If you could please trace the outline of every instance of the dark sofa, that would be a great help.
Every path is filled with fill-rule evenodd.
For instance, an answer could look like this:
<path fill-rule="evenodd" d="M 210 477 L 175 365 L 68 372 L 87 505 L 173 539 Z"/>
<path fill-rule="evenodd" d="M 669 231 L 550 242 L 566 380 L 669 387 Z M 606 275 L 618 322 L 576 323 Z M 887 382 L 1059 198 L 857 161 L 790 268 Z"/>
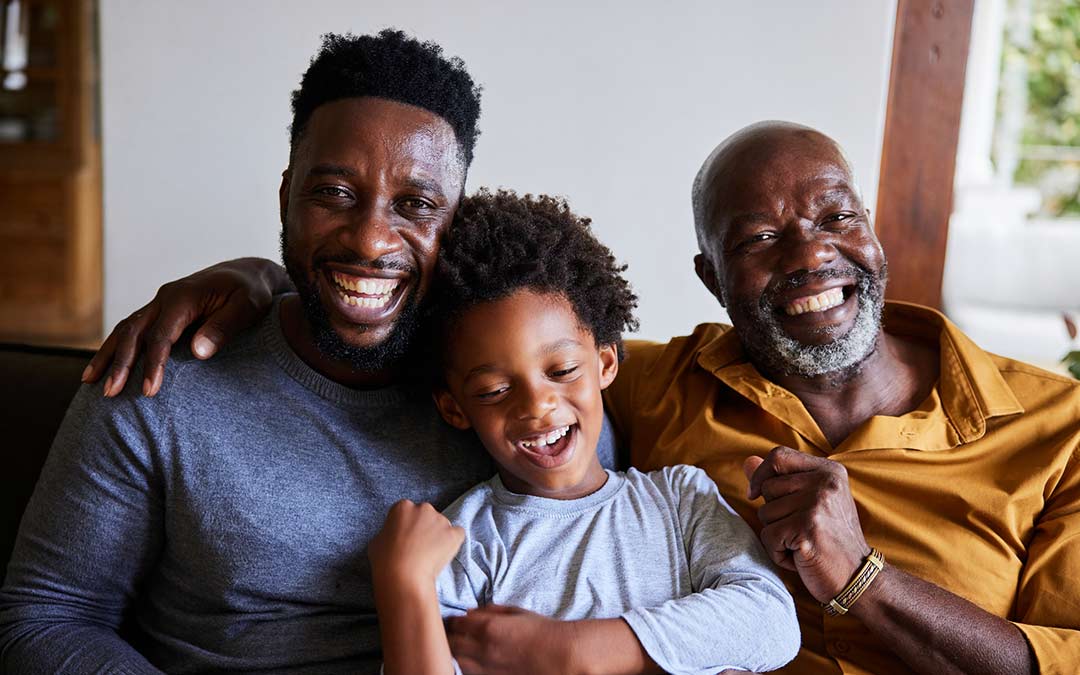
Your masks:
<path fill-rule="evenodd" d="M 38 347 L 0 343 L 0 425 L 3 441 L 3 456 L 0 475 L 0 570 L 6 570 L 21 517 L 32 492 L 53 439 L 68 406 L 80 384 L 80 376 L 94 352 L 86 350 Z"/>

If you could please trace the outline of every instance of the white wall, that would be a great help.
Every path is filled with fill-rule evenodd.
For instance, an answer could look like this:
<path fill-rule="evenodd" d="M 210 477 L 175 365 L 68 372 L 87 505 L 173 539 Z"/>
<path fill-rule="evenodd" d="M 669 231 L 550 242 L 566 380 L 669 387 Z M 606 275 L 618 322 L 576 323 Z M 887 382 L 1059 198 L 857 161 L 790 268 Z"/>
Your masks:
<path fill-rule="evenodd" d="M 105 320 L 108 327 L 147 300 L 161 283 L 221 259 L 249 254 L 277 258 L 277 185 L 286 162 L 290 96 L 324 32 L 370 32 L 392 24 L 443 45 L 449 54 L 461 56 L 484 89 L 482 133 L 468 187 L 495 185 L 566 195 L 577 212 L 591 216 L 602 239 L 630 266 L 629 275 L 641 298 L 642 336 L 658 338 L 684 333 L 703 320 L 724 320 L 720 308 L 698 283 L 690 263 L 695 249 L 688 189 L 701 161 L 722 137 L 752 121 L 780 117 L 814 126 L 837 138 L 851 155 L 870 206 L 874 206 L 896 0 L 653 2 L 563 2 L 393 0 L 381 3 L 329 0 L 307 3 L 261 0 L 101 0 L 102 70 L 105 196 Z"/>

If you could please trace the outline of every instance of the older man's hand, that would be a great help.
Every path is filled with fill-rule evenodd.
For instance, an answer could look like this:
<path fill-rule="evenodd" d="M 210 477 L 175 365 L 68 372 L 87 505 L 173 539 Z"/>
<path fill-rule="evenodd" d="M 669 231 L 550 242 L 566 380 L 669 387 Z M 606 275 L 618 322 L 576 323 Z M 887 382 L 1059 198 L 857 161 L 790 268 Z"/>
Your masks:
<path fill-rule="evenodd" d="M 744 470 L 749 481 L 748 498 L 764 497 L 766 503 L 757 510 L 763 526 L 759 536 L 765 548 L 776 565 L 796 571 L 809 592 L 820 602 L 827 603 L 843 589 L 870 553 L 870 548 L 865 541 L 854 502 L 851 496 L 846 469 L 835 461 L 811 456 L 786 447 L 776 447 L 763 459 L 757 456 L 746 459 Z"/>

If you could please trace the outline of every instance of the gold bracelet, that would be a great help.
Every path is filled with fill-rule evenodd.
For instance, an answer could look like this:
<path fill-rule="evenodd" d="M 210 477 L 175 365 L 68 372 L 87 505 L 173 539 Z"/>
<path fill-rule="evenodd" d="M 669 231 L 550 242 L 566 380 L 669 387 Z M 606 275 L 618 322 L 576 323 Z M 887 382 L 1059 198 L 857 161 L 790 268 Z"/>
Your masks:
<path fill-rule="evenodd" d="M 822 605 L 826 613 L 833 617 L 846 614 L 857 600 L 865 591 L 884 567 L 885 559 L 883 554 L 876 548 L 872 548 L 870 553 L 865 560 L 862 566 L 849 583 L 839 594 L 827 603 Z"/>

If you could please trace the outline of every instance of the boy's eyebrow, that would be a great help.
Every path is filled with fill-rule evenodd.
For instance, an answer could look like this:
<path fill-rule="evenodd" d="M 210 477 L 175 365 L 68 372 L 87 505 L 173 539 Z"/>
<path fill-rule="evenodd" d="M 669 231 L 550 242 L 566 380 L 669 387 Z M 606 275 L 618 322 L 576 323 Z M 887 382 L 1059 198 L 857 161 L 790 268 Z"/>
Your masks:
<path fill-rule="evenodd" d="M 544 345 L 540 348 L 539 353 L 545 355 L 557 352 L 564 349 L 583 346 L 581 342 L 572 338 L 564 338 Z M 489 363 L 485 363 L 474 367 L 465 373 L 462 381 L 466 381 L 476 375 L 498 370 L 495 364 Z"/>
<path fill-rule="evenodd" d="M 578 340 L 571 338 L 564 338 L 545 345 L 540 349 L 540 353 L 545 354 L 550 354 L 567 348 L 578 347 L 582 346 Z"/>

